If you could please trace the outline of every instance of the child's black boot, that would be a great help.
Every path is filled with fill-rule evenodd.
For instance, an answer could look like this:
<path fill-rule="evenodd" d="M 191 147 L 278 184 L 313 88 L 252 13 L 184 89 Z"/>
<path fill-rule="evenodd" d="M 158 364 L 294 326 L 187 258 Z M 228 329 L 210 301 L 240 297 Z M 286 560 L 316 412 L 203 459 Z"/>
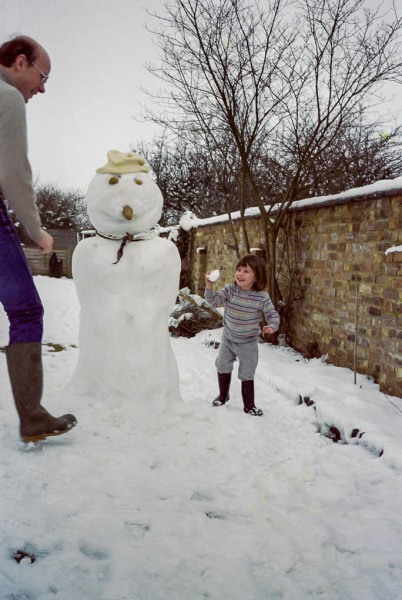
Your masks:
<path fill-rule="evenodd" d="M 242 395 L 244 406 L 244 412 L 253 416 L 263 416 L 263 411 L 254 406 L 254 380 L 241 381 Z"/>
<path fill-rule="evenodd" d="M 229 401 L 229 391 L 231 380 L 231 373 L 218 373 L 219 395 L 218 397 L 214 399 L 212 405 L 215 406 L 221 406 Z"/>

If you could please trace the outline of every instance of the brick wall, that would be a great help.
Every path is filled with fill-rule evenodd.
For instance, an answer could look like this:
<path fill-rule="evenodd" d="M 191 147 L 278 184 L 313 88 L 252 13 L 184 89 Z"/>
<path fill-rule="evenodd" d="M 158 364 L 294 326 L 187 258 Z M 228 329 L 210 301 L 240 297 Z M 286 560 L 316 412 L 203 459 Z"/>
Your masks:
<path fill-rule="evenodd" d="M 358 372 L 374 377 L 385 393 L 402 397 L 402 252 L 384 253 L 390 247 L 402 245 L 402 191 L 395 193 L 386 192 L 345 201 L 337 200 L 331 204 L 313 205 L 293 211 L 291 215 L 294 246 L 297 250 L 297 258 L 303 290 L 303 299 L 294 304 L 290 314 L 292 345 L 303 353 L 318 356 L 328 354 L 329 361 L 338 366 L 354 368 L 355 352 L 355 325 L 357 321 L 356 356 L 356 368 Z M 226 221 L 203 225 L 201 220 L 197 228 L 191 230 L 189 252 L 192 291 L 203 295 L 205 271 L 217 268 L 221 270 L 220 286 L 232 281 L 236 257 L 229 223 Z M 264 248 L 261 220 L 256 216 L 246 221 L 251 247 Z M 239 220 L 233 223 L 240 243 L 240 254 L 246 253 Z"/>

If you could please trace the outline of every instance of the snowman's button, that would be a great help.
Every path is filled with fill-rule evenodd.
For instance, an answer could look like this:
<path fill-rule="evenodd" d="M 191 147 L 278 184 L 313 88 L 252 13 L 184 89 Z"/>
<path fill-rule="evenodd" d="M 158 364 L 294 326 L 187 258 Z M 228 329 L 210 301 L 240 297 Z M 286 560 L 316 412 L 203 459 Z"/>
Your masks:
<path fill-rule="evenodd" d="M 136 184 L 141 185 L 143 184 L 143 180 L 139 178 L 137 178 L 134 180 Z"/>

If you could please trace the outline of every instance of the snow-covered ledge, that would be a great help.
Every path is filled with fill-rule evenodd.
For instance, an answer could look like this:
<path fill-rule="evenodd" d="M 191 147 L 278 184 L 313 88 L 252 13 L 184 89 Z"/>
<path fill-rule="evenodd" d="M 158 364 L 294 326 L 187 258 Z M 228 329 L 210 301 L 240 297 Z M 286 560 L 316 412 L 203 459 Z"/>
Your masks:
<path fill-rule="evenodd" d="M 337 194 L 315 197 L 294 201 L 291 207 L 292 210 L 301 210 L 307 207 L 317 207 L 334 204 L 338 204 L 360 200 L 363 198 L 372 198 L 390 196 L 398 193 L 402 194 L 402 177 L 398 177 L 390 180 L 381 180 L 369 185 L 350 189 Z M 218 215 L 213 217 L 205 218 L 198 218 L 190 211 L 186 211 L 180 220 L 180 227 L 186 231 L 196 228 L 218 223 L 226 222 L 230 219 L 227 214 Z M 256 207 L 252 207 L 245 210 L 245 217 L 254 217 L 260 215 L 260 210 Z M 238 220 L 241 216 L 240 211 L 231 213 L 232 220 Z M 266 206 L 267 210 L 275 211 L 279 205 L 272 207 Z"/>
<path fill-rule="evenodd" d="M 390 248 L 385 251 L 386 256 L 387 255 L 391 253 L 400 252 L 402 252 L 402 245 L 400 246 L 395 246 Z"/>

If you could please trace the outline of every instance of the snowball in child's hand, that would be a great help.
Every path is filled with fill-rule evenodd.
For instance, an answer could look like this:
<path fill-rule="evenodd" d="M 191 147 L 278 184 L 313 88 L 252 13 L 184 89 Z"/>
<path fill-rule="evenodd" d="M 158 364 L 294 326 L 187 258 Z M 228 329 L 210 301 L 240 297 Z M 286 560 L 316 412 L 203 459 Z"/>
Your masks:
<path fill-rule="evenodd" d="M 219 279 L 220 275 L 220 273 L 218 269 L 216 269 L 209 274 L 208 278 L 210 282 L 215 282 Z"/>

